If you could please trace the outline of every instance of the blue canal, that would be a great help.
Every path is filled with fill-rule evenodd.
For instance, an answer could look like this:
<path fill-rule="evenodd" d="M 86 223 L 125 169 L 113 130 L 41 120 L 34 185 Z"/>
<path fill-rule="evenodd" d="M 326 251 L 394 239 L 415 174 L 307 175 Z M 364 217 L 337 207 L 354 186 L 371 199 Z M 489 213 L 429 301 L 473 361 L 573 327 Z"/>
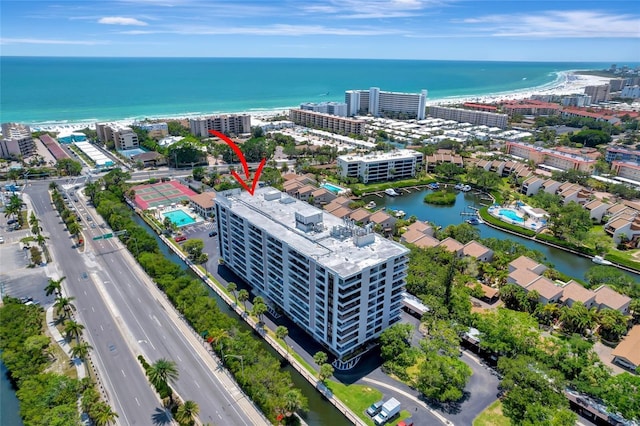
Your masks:
<path fill-rule="evenodd" d="M 469 217 L 463 214 L 473 212 L 469 207 L 478 208 L 491 204 L 491 200 L 469 192 L 458 192 L 454 206 L 437 206 L 424 203 L 424 196 L 432 190 L 415 190 L 411 193 L 395 197 L 374 195 L 362 197 L 366 204 L 373 200 L 379 208 L 386 208 L 392 210 L 401 210 L 406 213 L 406 217 L 415 216 L 420 220 L 430 222 L 443 227 L 461 224 Z M 542 253 L 555 269 L 569 276 L 584 280 L 587 270 L 595 265 L 589 259 L 524 238 L 513 235 L 490 227 L 481 223 L 478 227 L 482 238 L 506 239 L 523 244 Z M 640 281 L 640 275 L 629 273 L 636 281 Z"/>

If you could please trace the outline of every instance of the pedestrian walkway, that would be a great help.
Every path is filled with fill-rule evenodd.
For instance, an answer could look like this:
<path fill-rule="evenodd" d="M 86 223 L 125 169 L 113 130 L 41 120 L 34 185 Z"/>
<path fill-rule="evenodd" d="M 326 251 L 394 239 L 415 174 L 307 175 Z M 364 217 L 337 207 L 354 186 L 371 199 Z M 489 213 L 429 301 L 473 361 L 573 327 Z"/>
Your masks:
<path fill-rule="evenodd" d="M 51 333 L 52 337 L 57 344 L 62 348 L 65 353 L 73 363 L 76 369 L 77 373 L 78 380 L 79 380 L 87 376 L 86 372 L 85 363 L 78 358 L 73 358 L 71 355 L 71 348 L 67 341 L 63 337 L 60 333 L 55 324 L 54 317 L 54 307 L 50 306 L 46 311 L 46 320 L 49 332 Z"/>

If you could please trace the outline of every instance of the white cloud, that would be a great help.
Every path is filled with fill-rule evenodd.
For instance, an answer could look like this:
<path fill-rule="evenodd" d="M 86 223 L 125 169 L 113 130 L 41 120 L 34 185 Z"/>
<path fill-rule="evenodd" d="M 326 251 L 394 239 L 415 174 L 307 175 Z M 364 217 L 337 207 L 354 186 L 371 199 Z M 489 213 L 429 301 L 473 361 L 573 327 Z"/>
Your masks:
<path fill-rule="evenodd" d="M 303 6 L 302 10 L 308 14 L 321 13 L 334 15 L 335 18 L 348 19 L 368 19 L 397 18 L 417 16 L 421 15 L 423 11 L 436 5 L 441 5 L 451 0 L 329 0 L 328 4 L 322 5 Z"/>
<path fill-rule="evenodd" d="M 490 15 L 466 19 L 458 22 L 471 26 L 476 30 L 495 37 L 561 38 L 640 38 L 640 17 L 631 15 L 611 14 L 596 11 L 576 10 L 574 11 L 547 11 L 536 14 Z"/>
<path fill-rule="evenodd" d="M 400 34 L 395 30 L 379 28 L 350 28 L 328 27 L 320 25 L 299 25 L 277 24 L 275 25 L 260 27 L 247 27 L 195 26 L 191 25 L 182 27 L 176 27 L 164 30 L 134 30 L 122 31 L 121 34 L 136 35 L 165 33 L 170 34 L 193 35 L 247 35 L 270 36 L 304 36 L 325 35 L 348 36 L 371 36 L 395 34 Z"/>
<path fill-rule="evenodd" d="M 108 42 L 102 41 L 76 40 L 67 40 L 45 39 L 19 38 L 0 38 L 0 44 L 6 45 L 11 44 L 32 44 L 55 45 L 95 45 L 108 44 Z"/>
<path fill-rule="evenodd" d="M 137 26 L 147 26 L 147 23 L 134 18 L 120 17 L 103 17 L 98 20 L 98 23 L 103 24 L 114 25 Z"/>

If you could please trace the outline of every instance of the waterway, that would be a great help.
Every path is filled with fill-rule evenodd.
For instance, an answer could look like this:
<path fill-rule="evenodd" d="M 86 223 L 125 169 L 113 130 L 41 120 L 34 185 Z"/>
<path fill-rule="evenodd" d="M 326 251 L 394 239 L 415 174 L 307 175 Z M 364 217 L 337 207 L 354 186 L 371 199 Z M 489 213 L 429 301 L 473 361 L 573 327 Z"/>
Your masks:
<path fill-rule="evenodd" d="M 16 392 L 8 376 L 8 371 L 3 363 L 0 360 L 0 425 L 5 426 L 22 426 L 23 424 L 19 412 L 19 402 L 16 396 Z"/>
<path fill-rule="evenodd" d="M 407 213 L 405 217 L 416 216 L 419 220 L 432 222 L 444 228 L 450 225 L 457 225 L 462 223 L 470 217 L 460 214 L 465 212 L 469 213 L 473 211 L 468 207 L 480 208 L 491 204 L 491 200 L 470 192 L 458 192 L 454 206 L 437 206 L 424 203 L 424 196 L 433 191 L 425 189 L 395 197 L 371 195 L 362 198 L 365 203 L 375 201 L 378 208 L 385 208 L 393 210 L 401 210 Z M 543 254 L 548 262 L 552 264 L 555 269 L 569 276 L 585 280 L 585 273 L 595 264 L 588 258 L 583 257 L 521 237 L 510 234 L 488 226 L 481 223 L 478 227 L 482 238 L 489 238 L 506 239 L 520 243 Z M 626 272 L 637 281 L 640 281 L 640 275 Z"/>
<path fill-rule="evenodd" d="M 309 426 L 321 426 L 325 425 L 340 426 L 351 424 L 339 410 L 338 410 L 329 402 L 303 377 L 292 367 L 287 364 L 283 369 L 289 372 L 296 387 L 299 388 L 308 400 L 308 411 L 305 413 L 304 420 Z M 170 260 L 184 269 L 195 279 L 199 279 L 171 249 L 167 247 L 157 234 L 153 231 L 149 225 L 136 215 L 134 215 L 134 221 L 145 228 L 149 234 L 154 236 L 159 245 L 161 252 Z M 214 291 L 207 286 L 203 284 L 208 291 L 210 296 L 214 298 L 220 310 L 224 313 L 238 320 L 238 328 L 242 331 L 253 331 Z M 281 358 L 264 340 L 260 339 L 261 344 L 275 357 Z M 4 423 L 0 423 L 0 425 L 4 426 Z"/>

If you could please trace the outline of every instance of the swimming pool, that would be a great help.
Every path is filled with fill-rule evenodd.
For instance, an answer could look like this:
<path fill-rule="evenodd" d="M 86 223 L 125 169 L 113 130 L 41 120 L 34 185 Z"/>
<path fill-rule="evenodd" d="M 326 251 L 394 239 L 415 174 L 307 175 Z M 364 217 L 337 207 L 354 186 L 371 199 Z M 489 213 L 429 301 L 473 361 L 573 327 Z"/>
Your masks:
<path fill-rule="evenodd" d="M 498 213 L 499 213 L 500 216 L 503 216 L 515 222 L 524 223 L 524 219 L 517 214 L 514 210 L 508 209 L 500 209 Z"/>
<path fill-rule="evenodd" d="M 184 211 L 180 209 L 172 211 L 164 212 L 163 211 L 162 215 L 170 219 L 176 226 L 180 227 L 188 225 L 195 223 L 195 219 L 194 219 L 188 214 Z"/>
<path fill-rule="evenodd" d="M 336 194 L 340 194 L 345 192 L 347 191 L 343 188 L 336 186 L 332 184 L 324 182 L 321 186 L 322 187 Z"/>

